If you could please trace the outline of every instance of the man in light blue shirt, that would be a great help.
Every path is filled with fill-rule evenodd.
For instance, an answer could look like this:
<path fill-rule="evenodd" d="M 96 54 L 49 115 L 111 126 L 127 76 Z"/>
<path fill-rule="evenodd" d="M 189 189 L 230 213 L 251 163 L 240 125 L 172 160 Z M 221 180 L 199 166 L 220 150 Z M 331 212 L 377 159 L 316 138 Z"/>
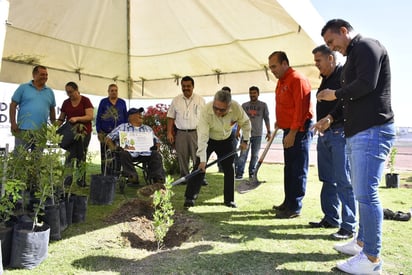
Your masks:
<path fill-rule="evenodd" d="M 53 90 L 46 85 L 48 78 L 47 68 L 40 65 L 34 67 L 32 74 L 33 76 L 33 80 L 27 83 L 21 84 L 13 94 L 9 113 L 12 133 L 15 137 L 15 147 L 19 146 L 23 146 L 28 149 L 33 149 L 34 145 L 23 140 L 24 131 L 34 130 L 38 130 L 42 125 L 47 124 L 48 118 L 53 123 L 56 117 L 55 110 L 56 103 Z M 18 114 L 17 111 L 17 105 L 19 107 Z M 17 114 L 17 121 L 16 120 L 16 112 Z"/>

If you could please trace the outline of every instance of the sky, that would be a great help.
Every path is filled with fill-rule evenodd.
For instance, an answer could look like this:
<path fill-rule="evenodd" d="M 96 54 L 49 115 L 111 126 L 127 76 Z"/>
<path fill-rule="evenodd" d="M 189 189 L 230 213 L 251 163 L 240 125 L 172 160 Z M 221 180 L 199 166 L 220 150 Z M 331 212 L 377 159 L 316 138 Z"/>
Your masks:
<path fill-rule="evenodd" d="M 412 37 L 412 1 L 408 0 L 382 1 L 384 0 L 349 0 L 341 1 L 311 0 L 314 7 L 325 21 L 335 18 L 340 18 L 349 22 L 357 32 L 366 37 L 374 38 L 380 41 L 386 48 L 390 57 L 392 78 L 392 105 L 395 115 L 395 125 L 404 127 L 407 126 L 412 126 L 411 116 L 412 98 L 412 86 L 410 80 L 412 79 L 411 70 L 412 53 L 411 49 Z"/>

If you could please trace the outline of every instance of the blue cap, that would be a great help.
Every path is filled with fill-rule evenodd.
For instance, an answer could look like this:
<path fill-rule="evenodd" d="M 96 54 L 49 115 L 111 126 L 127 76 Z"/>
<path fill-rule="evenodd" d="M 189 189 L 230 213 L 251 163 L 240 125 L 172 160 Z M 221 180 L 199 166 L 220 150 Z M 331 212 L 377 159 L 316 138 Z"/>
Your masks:
<path fill-rule="evenodd" d="M 128 116 L 129 116 L 133 114 L 139 113 L 143 113 L 144 112 L 144 108 L 142 107 L 138 108 L 130 108 L 128 112 Z"/>

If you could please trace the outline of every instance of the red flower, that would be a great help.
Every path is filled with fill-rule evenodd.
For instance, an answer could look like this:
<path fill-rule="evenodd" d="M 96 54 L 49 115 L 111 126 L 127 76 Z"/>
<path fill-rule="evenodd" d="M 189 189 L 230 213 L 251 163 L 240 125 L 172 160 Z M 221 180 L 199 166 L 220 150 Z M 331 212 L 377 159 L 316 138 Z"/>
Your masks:
<path fill-rule="evenodd" d="M 154 106 L 149 106 L 146 111 L 144 117 L 144 123 L 152 128 L 154 133 L 161 141 L 160 152 L 162 154 L 166 171 L 169 174 L 174 174 L 178 172 L 178 166 L 176 153 L 174 147 L 168 142 L 167 137 L 167 113 L 170 105 L 159 103 Z"/>

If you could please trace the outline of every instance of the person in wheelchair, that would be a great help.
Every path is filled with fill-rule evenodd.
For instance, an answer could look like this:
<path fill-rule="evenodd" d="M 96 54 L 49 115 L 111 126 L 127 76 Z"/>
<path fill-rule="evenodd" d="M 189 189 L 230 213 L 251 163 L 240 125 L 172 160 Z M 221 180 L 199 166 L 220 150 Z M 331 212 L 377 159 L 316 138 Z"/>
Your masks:
<path fill-rule="evenodd" d="M 140 162 L 147 163 L 147 170 L 149 182 L 158 183 L 164 183 L 165 175 L 163 164 L 162 157 L 158 150 L 160 145 L 160 140 L 155 136 L 151 127 L 143 124 L 144 107 L 132 108 L 128 110 L 128 122 L 121 124 L 110 132 L 106 137 L 105 141 L 111 151 L 117 152 L 115 155 L 119 157 L 121 165 L 123 169 L 123 173 L 128 179 L 128 183 L 135 184 L 139 184 L 138 174 L 134 165 L 135 162 Z"/>

